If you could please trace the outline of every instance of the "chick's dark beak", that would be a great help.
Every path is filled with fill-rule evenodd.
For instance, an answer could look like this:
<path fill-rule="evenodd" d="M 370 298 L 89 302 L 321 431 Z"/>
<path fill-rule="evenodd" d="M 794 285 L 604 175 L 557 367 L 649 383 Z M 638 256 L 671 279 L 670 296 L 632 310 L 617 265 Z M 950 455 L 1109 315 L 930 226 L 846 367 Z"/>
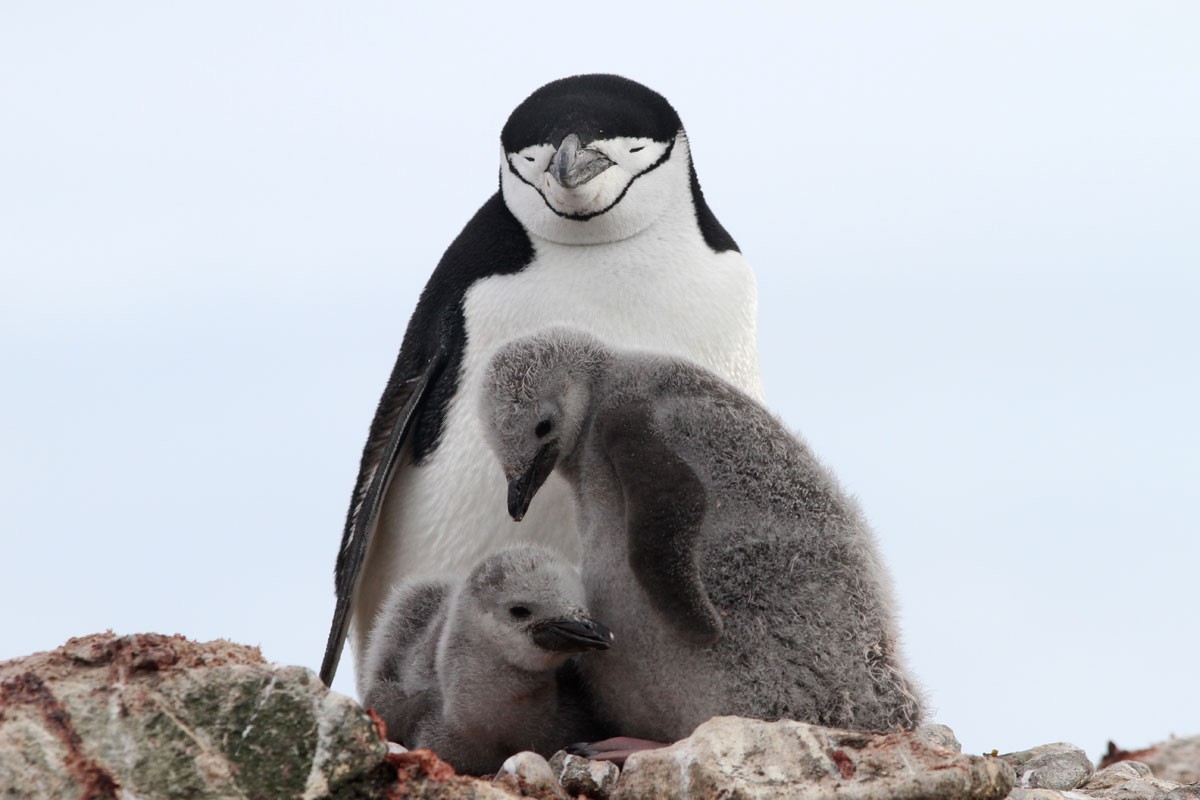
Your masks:
<path fill-rule="evenodd" d="M 556 618 L 539 621 L 531 629 L 531 637 L 536 645 L 545 650 L 563 653 L 574 653 L 607 649 L 615 639 L 613 633 L 603 625 L 591 619 Z"/>
<path fill-rule="evenodd" d="M 527 512 L 533 497 L 554 469 L 559 453 L 557 442 L 549 442 L 540 448 L 527 469 L 522 473 L 508 477 L 508 510 L 514 521 L 520 521 Z"/>
<path fill-rule="evenodd" d="M 577 134 L 570 134 L 564 138 L 551 160 L 547 169 L 563 188 L 571 189 L 586 183 L 613 165 L 613 161 L 598 151 L 581 147 L 581 142 Z"/>

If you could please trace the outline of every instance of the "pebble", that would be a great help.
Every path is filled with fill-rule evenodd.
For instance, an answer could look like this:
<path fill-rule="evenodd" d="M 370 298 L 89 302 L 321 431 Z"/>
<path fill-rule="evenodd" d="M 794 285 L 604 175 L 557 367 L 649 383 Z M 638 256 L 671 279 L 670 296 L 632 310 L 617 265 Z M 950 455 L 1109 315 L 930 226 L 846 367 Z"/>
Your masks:
<path fill-rule="evenodd" d="M 1088 792 L 1092 797 L 1104 800 L 1165 800 L 1170 787 L 1163 787 L 1163 782 L 1152 779 L 1139 778 L 1126 781 L 1115 787 L 1106 789 L 1096 792 Z"/>
<path fill-rule="evenodd" d="M 1064 800 L 1065 795 L 1061 792 L 1053 790 L 1040 788 L 1024 788 L 1018 787 L 1013 789 L 1006 800 Z"/>
<path fill-rule="evenodd" d="M 1017 774 L 1017 786 L 1024 788 L 1037 788 L 1063 791 L 1075 789 L 1085 782 L 1093 773 L 1093 767 L 1085 752 L 1079 747 L 1066 743 L 1053 743 L 1027 750 L 1000 756 L 1014 766 Z"/>
<path fill-rule="evenodd" d="M 542 798 L 559 798 L 566 800 L 567 796 L 562 790 L 554 771 L 544 757 L 531 751 L 523 751 L 511 756 L 503 762 L 493 781 L 511 789 L 522 796 Z"/>
<path fill-rule="evenodd" d="M 584 796 L 598 800 L 606 800 L 615 788 L 621 771 L 612 761 L 594 760 L 560 751 L 550 758 L 549 764 L 563 788 L 570 797 Z"/>
<path fill-rule="evenodd" d="M 957 753 L 962 753 L 962 747 L 951 728 L 945 725 L 936 723 L 929 723 L 918 727 L 915 731 L 916 735 L 926 742 L 933 745 L 943 747 Z"/>
<path fill-rule="evenodd" d="M 1143 763 L 1134 761 L 1122 761 L 1100 770 L 1087 780 L 1083 786 L 1086 791 L 1092 792 L 1112 788 L 1130 780 L 1148 777 L 1151 775 L 1150 769 Z"/>

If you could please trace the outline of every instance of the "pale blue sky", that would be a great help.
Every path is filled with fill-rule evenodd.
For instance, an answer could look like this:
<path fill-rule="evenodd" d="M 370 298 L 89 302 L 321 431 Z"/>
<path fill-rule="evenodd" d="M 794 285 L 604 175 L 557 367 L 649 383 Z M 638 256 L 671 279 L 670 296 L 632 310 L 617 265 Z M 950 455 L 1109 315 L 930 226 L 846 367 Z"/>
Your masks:
<path fill-rule="evenodd" d="M 580 71 L 617 71 L 662 91 L 685 119 L 707 197 L 759 276 L 762 354 L 769 404 L 804 435 L 866 507 L 894 572 L 912 667 L 969 751 L 1010 750 L 1067 739 L 1097 757 L 1109 737 L 1128 747 L 1200 731 L 1198 606 L 1200 409 L 1200 7 L 1191 2 L 819 3 L 738 4 L 737 11 L 612 3 L 563 15 L 548 7 L 443 6 L 412 10 L 399 3 L 4 3 L 0 8 L 0 597 L 0 659 L 57 646 L 70 636 L 109 628 L 257 642 L 270 660 L 318 666 L 332 608 L 332 565 L 365 431 L 419 291 L 445 246 L 496 185 L 499 129 L 511 108 L 542 82 Z M 346 661 L 336 688 L 352 690 Z"/>

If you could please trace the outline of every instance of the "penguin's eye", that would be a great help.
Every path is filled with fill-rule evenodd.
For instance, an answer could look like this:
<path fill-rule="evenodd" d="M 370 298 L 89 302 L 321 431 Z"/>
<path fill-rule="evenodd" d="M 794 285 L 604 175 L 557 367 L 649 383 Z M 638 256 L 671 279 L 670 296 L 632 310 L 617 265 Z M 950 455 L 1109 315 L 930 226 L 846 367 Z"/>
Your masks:
<path fill-rule="evenodd" d="M 509 609 L 509 612 L 512 617 L 516 619 L 523 619 L 527 618 L 532 614 L 529 608 L 522 606 L 514 606 Z"/>
<path fill-rule="evenodd" d="M 644 149 L 644 145 L 640 146 L 633 147 L 629 149 L 629 153 L 636 153 Z"/>
<path fill-rule="evenodd" d="M 550 433 L 553 427 L 552 420 L 546 419 L 538 423 L 535 429 L 535 435 L 540 438 L 545 436 Z"/>
<path fill-rule="evenodd" d="M 534 162 L 535 158 L 531 156 L 524 156 L 525 160 L 529 162 Z"/>

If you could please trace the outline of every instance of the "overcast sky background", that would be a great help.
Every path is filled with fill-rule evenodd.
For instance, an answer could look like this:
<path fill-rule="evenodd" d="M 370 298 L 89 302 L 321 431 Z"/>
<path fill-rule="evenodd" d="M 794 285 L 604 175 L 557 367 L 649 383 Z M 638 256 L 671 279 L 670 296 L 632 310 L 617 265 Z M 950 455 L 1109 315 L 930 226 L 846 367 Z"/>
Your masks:
<path fill-rule="evenodd" d="M 497 184 L 499 130 L 510 110 L 541 83 L 575 72 L 618 71 L 666 94 L 684 118 L 709 204 L 740 244 L 759 281 L 762 360 L 769 404 L 803 435 L 865 505 L 895 575 L 910 661 L 941 721 L 954 727 L 968 751 L 1013 750 L 1066 739 L 1097 757 L 1110 737 L 1126 748 L 1200 731 L 1200 531 L 1195 521 L 1200 481 L 1200 5 L 1190 2 L 818 3 L 738 4 L 736 11 L 618 3 L 592 7 L 306 2 L 66 3 L 6 1 L 0 16 L 0 660 L 54 647 L 78 633 L 155 631 L 260 644 L 269 660 L 318 667 L 332 609 L 332 567 L 362 443 L 416 297 L 444 248 Z M 352 693 L 349 659 L 335 687 Z"/>

